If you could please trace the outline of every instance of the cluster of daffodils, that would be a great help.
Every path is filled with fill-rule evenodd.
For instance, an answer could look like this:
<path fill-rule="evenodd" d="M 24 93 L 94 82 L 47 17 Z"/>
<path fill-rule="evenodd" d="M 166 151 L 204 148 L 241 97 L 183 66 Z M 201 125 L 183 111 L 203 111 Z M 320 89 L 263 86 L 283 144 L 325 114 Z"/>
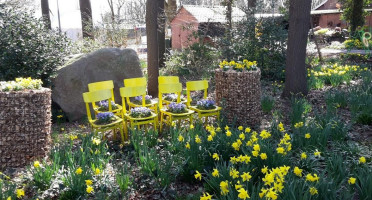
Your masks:
<path fill-rule="evenodd" d="M 285 133 L 283 137 L 280 141 L 276 150 L 278 154 L 286 155 L 288 152 L 292 150 L 291 138 L 289 134 Z"/>
<path fill-rule="evenodd" d="M 342 66 L 336 63 L 337 64 L 335 64 L 331 66 L 323 66 L 319 69 L 308 69 L 308 75 L 309 77 L 313 75 L 313 76 L 318 77 L 330 77 L 336 75 L 341 76 L 352 73 L 353 72 L 357 72 L 362 70 L 366 71 L 369 69 L 367 68 L 361 69 L 360 66 L 352 65 L 353 66 L 347 65 Z"/>
<path fill-rule="evenodd" d="M 232 69 L 234 70 L 241 71 L 245 69 L 249 71 L 253 70 L 257 70 L 257 62 L 255 61 L 249 61 L 246 59 L 242 60 L 244 61 L 231 61 L 229 62 L 225 60 L 219 63 L 221 64 L 219 65 L 221 69 L 226 70 Z"/>
<path fill-rule="evenodd" d="M 30 77 L 26 78 L 16 78 L 15 81 L 1 82 L 0 83 L 0 91 L 8 92 L 9 91 L 20 91 L 29 89 L 30 90 L 37 90 L 41 88 L 42 86 L 42 81 L 39 79 L 33 79 Z"/>
<path fill-rule="evenodd" d="M 278 198 L 278 194 L 282 192 L 284 188 L 285 176 L 288 174 L 290 167 L 286 166 L 282 166 L 280 167 L 275 168 L 268 170 L 270 171 L 263 171 L 267 173 L 265 173 L 265 177 L 262 179 L 264 183 L 264 186 L 259 194 L 260 198 L 272 199 L 274 200 Z"/>

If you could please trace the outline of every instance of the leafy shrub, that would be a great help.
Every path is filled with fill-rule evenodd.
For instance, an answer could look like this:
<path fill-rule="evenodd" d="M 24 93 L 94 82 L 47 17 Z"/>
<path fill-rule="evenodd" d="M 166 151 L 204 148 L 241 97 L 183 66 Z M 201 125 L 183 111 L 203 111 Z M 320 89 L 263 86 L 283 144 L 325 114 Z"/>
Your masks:
<path fill-rule="evenodd" d="M 214 74 L 214 70 L 218 67 L 220 54 L 217 49 L 207 44 L 195 43 L 190 46 L 180 51 L 176 51 L 172 52 L 166 56 L 165 67 L 162 71 L 163 74 L 168 75 L 175 75 L 179 76 L 184 79 L 189 80 L 196 80 L 204 78 L 210 78 Z"/>
<path fill-rule="evenodd" d="M 271 112 L 271 111 L 275 105 L 275 101 L 273 97 L 268 95 L 264 95 L 261 100 L 261 107 L 263 111 L 263 112 L 267 113 Z"/>
<path fill-rule="evenodd" d="M 333 92 L 327 92 L 325 96 L 327 107 L 328 108 L 346 108 L 347 104 L 347 96 L 344 91 L 337 90 Z"/>
<path fill-rule="evenodd" d="M 253 17 L 240 23 L 233 31 L 233 38 L 230 47 L 223 57 L 232 59 L 233 60 L 241 60 L 245 59 L 250 60 L 257 61 L 258 65 L 262 72 L 263 77 L 274 79 L 284 79 L 284 75 L 286 52 L 287 37 L 288 31 L 285 29 L 284 18 L 269 18 L 255 20 Z"/>
<path fill-rule="evenodd" d="M 58 66 L 61 66 L 67 53 L 67 48 L 69 47 L 69 43 L 66 37 L 57 33 L 57 32 L 47 30 L 42 21 L 33 17 L 28 11 L 18 9 L 14 9 L 4 6 L 0 15 L 0 72 L 0 80 L 13 80 L 18 77 L 28 77 L 30 76 L 35 79 L 41 79 L 45 85 L 49 85 L 52 77 L 55 73 Z"/>
<path fill-rule="evenodd" d="M 297 123 L 301 122 L 305 122 L 304 121 L 307 115 L 311 110 L 311 105 L 306 99 L 302 98 L 297 98 L 293 97 L 291 100 L 291 105 L 292 109 L 290 115 L 291 125 L 293 126 Z"/>

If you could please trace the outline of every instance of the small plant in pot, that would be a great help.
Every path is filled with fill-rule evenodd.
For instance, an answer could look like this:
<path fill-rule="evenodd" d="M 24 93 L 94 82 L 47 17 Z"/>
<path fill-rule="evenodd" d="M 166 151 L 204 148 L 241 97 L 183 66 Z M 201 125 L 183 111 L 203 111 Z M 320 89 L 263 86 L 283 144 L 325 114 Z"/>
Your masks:
<path fill-rule="evenodd" d="M 173 102 L 177 102 L 177 99 L 178 95 L 176 94 L 167 94 L 166 96 L 165 94 L 164 100 Z M 186 101 L 185 97 L 181 95 L 180 100 L 181 101 Z"/>
<path fill-rule="evenodd" d="M 98 111 L 100 111 L 104 112 L 109 111 L 109 107 L 108 100 L 106 100 L 98 102 Z M 113 111 L 114 110 L 118 109 L 118 106 L 113 102 L 115 101 L 111 101 L 111 106 Z"/>
<path fill-rule="evenodd" d="M 216 108 L 215 101 L 214 101 L 210 99 L 204 99 L 197 101 L 196 107 L 201 110 L 209 110 L 214 109 Z"/>
<path fill-rule="evenodd" d="M 117 119 L 113 113 L 111 112 L 101 112 L 103 113 L 98 113 L 96 116 L 96 120 L 95 124 L 100 125 L 104 125 L 109 124 L 117 120 Z"/>
<path fill-rule="evenodd" d="M 175 103 L 173 102 L 169 104 L 168 107 L 167 111 L 169 112 L 178 114 L 185 113 L 187 112 L 186 105 L 182 103 Z"/>
<path fill-rule="evenodd" d="M 142 96 L 137 96 L 137 98 L 136 96 L 132 102 L 137 105 L 142 105 Z M 151 104 L 152 96 L 150 95 L 146 95 L 145 98 L 145 104 Z"/>
<path fill-rule="evenodd" d="M 151 116 L 151 110 L 149 108 L 145 107 L 135 107 L 137 108 L 132 108 L 129 115 L 134 118 L 143 118 Z"/>

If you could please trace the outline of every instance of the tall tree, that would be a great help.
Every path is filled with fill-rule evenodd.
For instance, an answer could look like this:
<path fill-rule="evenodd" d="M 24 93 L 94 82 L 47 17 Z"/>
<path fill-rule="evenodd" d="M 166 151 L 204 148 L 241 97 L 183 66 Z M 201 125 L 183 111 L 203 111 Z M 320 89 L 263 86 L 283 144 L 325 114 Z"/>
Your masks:
<path fill-rule="evenodd" d="M 307 38 L 310 24 L 309 23 L 311 8 L 311 0 L 290 0 L 289 15 L 289 29 L 287 50 L 286 67 L 285 77 L 286 77 L 285 83 L 285 87 L 283 92 L 283 96 L 288 97 L 294 94 L 302 94 L 306 95 L 308 91 L 307 84 L 306 74 L 307 74 L 305 61 L 306 55 Z"/>
<path fill-rule="evenodd" d="M 81 15 L 82 26 L 83 38 L 89 38 L 93 39 L 94 38 L 93 33 L 93 22 L 91 4 L 90 0 L 79 0 L 80 9 Z"/>
<path fill-rule="evenodd" d="M 159 65 L 159 58 L 158 27 L 159 3 L 164 1 L 162 0 L 147 0 L 146 5 L 146 22 L 147 44 L 147 58 L 148 64 L 147 68 L 148 74 L 148 93 L 153 96 L 158 96 L 158 87 Z"/>
<path fill-rule="evenodd" d="M 163 0 L 159 0 L 158 5 L 158 29 L 157 27 L 158 33 L 158 41 L 159 53 L 158 51 L 159 68 L 161 68 L 165 66 L 165 34 L 166 24 L 165 5 L 165 1 Z"/>
<path fill-rule="evenodd" d="M 368 13 L 364 11 L 364 7 L 371 3 L 371 1 L 369 0 L 341 0 L 342 4 L 343 2 L 342 8 L 344 12 L 343 12 L 342 16 L 346 21 L 350 23 L 350 29 L 353 36 L 358 26 L 363 26 L 365 22 L 365 18 L 367 14 Z"/>
<path fill-rule="evenodd" d="M 42 14 L 43 20 L 45 24 L 45 26 L 49 29 L 51 29 L 51 22 L 50 18 L 49 5 L 49 1 L 47 0 L 41 0 L 41 4 Z"/>

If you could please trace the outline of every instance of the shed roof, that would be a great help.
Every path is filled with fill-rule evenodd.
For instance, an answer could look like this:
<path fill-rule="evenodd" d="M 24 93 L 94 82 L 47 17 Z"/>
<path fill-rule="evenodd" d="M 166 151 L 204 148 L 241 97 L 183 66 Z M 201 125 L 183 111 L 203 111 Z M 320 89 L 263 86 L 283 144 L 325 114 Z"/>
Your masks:
<path fill-rule="evenodd" d="M 226 7 L 222 6 L 208 7 L 202 6 L 188 5 L 184 5 L 180 8 L 182 9 L 182 8 L 186 9 L 189 13 L 195 17 L 199 23 L 208 22 L 218 22 L 222 23 L 226 22 L 226 18 L 225 14 L 226 10 Z M 245 16 L 245 13 L 240 9 L 236 7 L 232 7 L 232 17 L 233 21 L 238 21 L 242 20 Z"/>
<path fill-rule="evenodd" d="M 342 13 L 343 11 L 339 9 L 330 9 L 326 10 L 315 10 L 311 11 L 312 16 L 313 15 L 326 14 L 335 14 Z M 367 12 L 372 12 L 372 9 L 363 9 Z"/>

